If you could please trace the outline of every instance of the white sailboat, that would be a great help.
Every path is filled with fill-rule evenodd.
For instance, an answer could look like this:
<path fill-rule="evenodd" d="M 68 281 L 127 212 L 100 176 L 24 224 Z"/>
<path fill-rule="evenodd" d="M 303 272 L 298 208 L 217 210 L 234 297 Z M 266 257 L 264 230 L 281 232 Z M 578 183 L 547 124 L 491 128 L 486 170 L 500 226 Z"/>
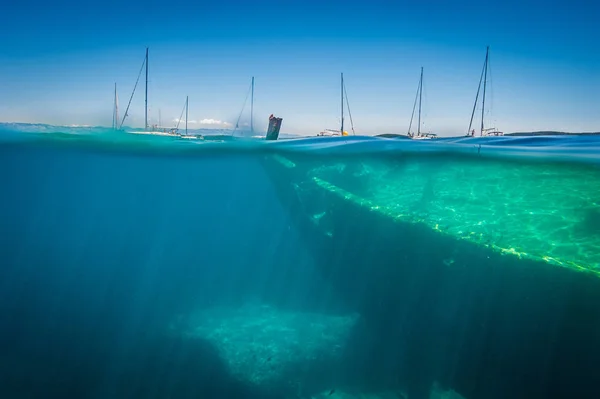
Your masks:
<path fill-rule="evenodd" d="M 344 99 L 346 100 L 346 104 L 348 109 L 348 113 L 350 118 L 352 132 L 354 136 L 355 134 L 353 123 L 351 115 L 347 93 L 345 87 L 343 73 L 341 73 L 341 125 L 340 130 L 330 129 L 325 129 L 317 134 L 317 136 L 348 136 L 348 132 L 344 130 Z"/>
<path fill-rule="evenodd" d="M 340 133 L 340 130 L 330 129 L 324 129 L 324 130 L 318 133 L 317 135 L 320 136 L 336 136 L 347 135 L 347 132 Z"/>
<path fill-rule="evenodd" d="M 188 126 L 189 104 L 189 96 L 186 96 L 185 108 L 185 133 L 183 134 L 177 134 L 180 138 L 187 139 L 203 139 L 205 138 L 201 135 L 197 134 L 188 134 Z M 182 116 L 179 118 L 178 123 L 175 129 L 179 129 L 179 124 L 183 115 L 182 111 Z"/>
<path fill-rule="evenodd" d="M 417 92 L 415 100 L 407 134 L 409 138 L 417 140 L 429 140 L 437 137 L 437 135 L 432 133 L 421 133 L 421 114 L 422 98 L 423 76 L 423 67 L 421 67 L 421 71 L 419 83 Z M 411 132 L 412 124 L 416 107 L 417 101 L 419 105 L 418 112 L 418 121 L 417 132 L 416 134 Z"/>
<path fill-rule="evenodd" d="M 121 129 L 125 120 L 128 115 L 128 111 L 140 78 L 145 67 L 145 127 L 143 131 L 127 131 L 127 133 L 136 134 L 148 134 L 170 136 L 178 136 L 177 128 L 171 127 L 161 127 L 157 125 L 149 126 L 148 121 L 148 67 L 149 65 L 148 48 L 146 49 L 145 57 L 137 79 L 124 115 L 119 127 Z"/>
<path fill-rule="evenodd" d="M 476 96 L 468 131 L 467 132 L 467 136 L 474 137 L 475 135 L 475 129 L 472 129 L 472 125 L 475 112 L 481 87 L 483 82 L 482 108 L 481 106 L 481 119 L 480 136 L 502 136 L 505 134 L 494 127 L 492 128 L 484 128 L 485 105 L 487 81 L 489 58 L 489 46 L 487 46 L 486 51 L 486 55 L 482 72 Z"/>

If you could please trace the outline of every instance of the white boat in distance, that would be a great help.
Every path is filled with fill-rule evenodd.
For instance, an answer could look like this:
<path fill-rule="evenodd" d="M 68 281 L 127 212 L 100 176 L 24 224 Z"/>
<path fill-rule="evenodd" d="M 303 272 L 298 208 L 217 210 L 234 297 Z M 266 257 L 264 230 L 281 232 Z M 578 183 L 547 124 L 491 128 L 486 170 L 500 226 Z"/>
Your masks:
<path fill-rule="evenodd" d="M 486 49 L 486 55 L 482 72 L 477 92 L 467 135 L 471 137 L 475 137 L 475 129 L 471 129 L 479 95 L 482 84 L 483 82 L 482 108 L 481 106 L 481 119 L 480 136 L 485 137 L 502 136 L 505 134 L 496 128 L 484 128 L 485 106 L 486 95 L 487 81 L 488 67 L 489 61 L 489 45 Z"/>
<path fill-rule="evenodd" d="M 428 140 L 435 139 L 437 138 L 437 134 L 431 133 L 420 133 L 420 134 L 415 136 L 411 136 L 411 139 L 416 140 Z"/>
<path fill-rule="evenodd" d="M 317 136 L 346 136 L 348 135 L 347 131 L 343 131 L 343 133 L 340 132 L 340 130 L 330 129 L 324 129 L 324 130 L 318 133 Z"/>
<path fill-rule="evenodd" d="M 423 77 L 423 67 L 421 67 L 420 79 L 413 109 L 409 125 L 407 136 L 414 140 L 429 140 L 437 138 L 437 134 L 431 133 L 421 133 L 421 113 L 422 99 Z M 418 113 L 417 132 L 415 133 L 411 132 L 412 124 L 414 117 L 417 101 L 419 105 L 418 109 Z"/>
<path fill-rule="evenodd" d="M 325 129 L 317 134 L 317 136 L 322 137 L 344 136 L 348 136 L 348 132 L 344 130 L 344 100 L 346 100 L 346 104 L 348 108 L 348 113 L 350 118 L 351 126 L 354 135 L 355 134 L 354 129 L 351 113 L 350 112 L 348 98 L 345 87 L 343 73 L 341 73 L 341 126 L 339 130 L 335 129 Z"/>

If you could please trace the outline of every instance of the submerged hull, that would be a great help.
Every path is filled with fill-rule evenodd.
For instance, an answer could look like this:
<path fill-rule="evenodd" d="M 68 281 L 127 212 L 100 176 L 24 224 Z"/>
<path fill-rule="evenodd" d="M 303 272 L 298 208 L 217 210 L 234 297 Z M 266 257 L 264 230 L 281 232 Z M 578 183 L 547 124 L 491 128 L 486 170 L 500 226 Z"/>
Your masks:
<path fill-rule="evenodd" d="M 309 247 L 322 274 L 351 307 L 360 312 L 381 341 L 368 347 L 374 363 L 383 357 L 396 359 L 386 366 L 402 380 L 411 398 L 425 397 L 435 381 L 457 391 L 467 398 L 548 397 L 600 397 L 600 388 L 594 383 L 595 361 L 600 355 L 600 314 L 596 307 L 600 300 L 600 280 L 596 271 L 580 259 L 559 258 L 507 247 L 505 237 L 486 240 L 464 232 L 429 223 L 415 216 L 428 210 L 416 209 L 413 215 L 394 213 L 388 202 L 370 196 L 368 173 L 352 170 L 354 163 L 348 162 L 344 168 L 331 165 L 327 172 L 299 157 L 274 155 L 264 158 L 264 166 L 305 245 Z M 424 185 L 419 203 L 433 202 L 432 188 Z"/>

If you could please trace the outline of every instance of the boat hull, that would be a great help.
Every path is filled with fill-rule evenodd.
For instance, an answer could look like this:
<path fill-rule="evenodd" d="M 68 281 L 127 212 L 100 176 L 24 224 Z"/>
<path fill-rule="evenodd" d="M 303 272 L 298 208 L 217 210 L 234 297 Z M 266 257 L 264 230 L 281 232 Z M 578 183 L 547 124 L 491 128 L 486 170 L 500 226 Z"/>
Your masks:
<path fill-rule="evenodd" d="M 441 234 L 425 225 L 396 220 L 381 212 L 377 205 L 355 193 L 341 191 L 330 181 L 307 178 L 309 169 L 300 157 L 271 155 L 262 159 L 265 169 L 303 242 L 312 252 L 319 271 L 351 308 L 359 312 L 379 339 L 371 345 L 362 342 L 376 363 L 383 358 L 402 359 L 388 363 L 388 370 L 402 380 L 410 397 L 424 397 L 434 381 L 454 389 L 467 398 L 546 397 L 551 392 L 561 397 L 600 397 L 600 388 L 593 383 L 595 359 L 600 358 L 600 336 L 589 331 L 600 332 L 600 314 L 595 307 L 600 301 L 600 279 L 596 276 L 554 266 L 547 263 L 505 255 L 475 243 Z"/>

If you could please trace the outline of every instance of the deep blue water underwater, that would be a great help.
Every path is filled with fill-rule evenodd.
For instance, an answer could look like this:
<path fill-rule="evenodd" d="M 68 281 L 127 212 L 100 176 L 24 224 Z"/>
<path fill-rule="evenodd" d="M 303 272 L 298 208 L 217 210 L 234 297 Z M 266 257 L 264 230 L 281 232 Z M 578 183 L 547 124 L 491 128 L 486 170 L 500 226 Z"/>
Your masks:
<path fill-rule="evenodd" d="M 312 138 L 268 143 L 258 139 L 180 140 L 85 129 L 62 132 L 17 131 L 9 125 L 0 130 L 0 398 L 262 398 L 359 397 L 359 391 L 377 397 L 429 398 L 432 384 L 467 399 L 484 398 L 600 397 L 594 378 L 600 376 L 600 362 L 571 357 L 570 353 L 600 353 L 599 305 L 586 300 L 600 297 L 596 277 L 552 275 L 551 288 L 532 291 L 530 300 L 540 304 L 541 313 L 500 320 L 496 314 L 518 314 L 518 303 L 503 304 L 500 294 L 485 312 L 474 304 L 486 290 L 475 282 L 453 294 L 473 298 L 473 307 L 441 323 L 430 311 L 440 296 L 435 292 L 453 277 L 442 274 L 425 280 L 418 268 L 401 276 L 397 285 L 403 296 L 376 299 L 386 304 L 377 318 L 373 297 L 379 285 L 359 277 L 371 266 L 365 259 L 343 259 L 344 278 L 335 280 L 318 247 L 320 238 L 305 234 L 294 205 L 287 203 L 261 160 L 265 155 L 288 154 L 316 165 L 326 159 L 362 157 L 398 158 L 443 153 L 457 157 L 482 155 L 526 162 L 541 160 L 598 167 L 600 137 L 542 137 L 441 140 L 435 143 L 373 138 Z M 341 361 L 322 367 L 315 360 L 288 373 L 304 377 L 296 390 L 274 378 L 265 382 L 255 373 L 273 373 L 286 366 L 287 347 L 257 348 L 260 337 L 248 326 L 262 323 L 261 332 L 274 329 L 273 346 L 282 335 L 276 316 L 281 315 L 316 314 L 331 318 L 359 314 L 359 318 L 347 332 Z M 249 319 L 225 324 L 202 336 L 180 333 L 177 320 L 189 327 L 191 314 L 214 309 L 240 309 Z M 293 348 L 312 348 L 326 357 L 337 350 L 322 330 L 316 338 L 298 337 Z M 525 283 L 495 274 L 482 276 L 481 286 L 500 279 L 523 291 Z M 548 319 L 543 310 L 543 302 L 566 309 L 561 319 Z M 586 295 L 585 302 L 556 282 L 559 278 Z M 513 330 L 508 331 L 498 320 L 521 325 L 526 342 Z M 218 344 L 220 338 L 226 343 L 236 339 L 237 350 Z M 378 249 L 371 262 L 392 255 Z M 577 337 L 585 326 L 585 342 L 570 342 Z M 371 227 L 366 219 L 360 228 L 366 235 Z M 255 347 L 258 354 L 250 355 L 243 345 Z M 517 348 L 515 353 L 499 358 L 509 348 Z M 387 286 L 378 292 L 395 292 Z M 555 329 L 539 331 L 538 325 Z M 263 321 L 260 312 L 271 314 Z"/>

